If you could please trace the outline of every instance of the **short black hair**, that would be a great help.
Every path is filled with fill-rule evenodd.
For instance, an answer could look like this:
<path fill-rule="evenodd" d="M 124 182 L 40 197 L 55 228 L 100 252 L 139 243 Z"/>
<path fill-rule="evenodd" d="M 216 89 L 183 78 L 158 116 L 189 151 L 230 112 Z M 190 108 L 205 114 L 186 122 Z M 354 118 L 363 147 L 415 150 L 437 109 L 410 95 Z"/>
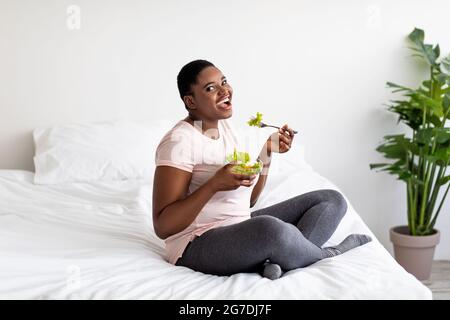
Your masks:
<path fill-rule="evenodd" d="M 200 72 L 204 69 L 208 67 L 215 67 L 215 65 L 207 60 L 203 60 L 199 59 L 200 60 L 195 60 L 190 62 L 184 66 L 182 68 L 179 73 L 177 77 L 177 83 L 180 96 L 183 101 L 184 96 L 191 94 L 191 85 L 197 83 L 197 77 Z M 188 109 L 186 105 L 184 106 Z"/>

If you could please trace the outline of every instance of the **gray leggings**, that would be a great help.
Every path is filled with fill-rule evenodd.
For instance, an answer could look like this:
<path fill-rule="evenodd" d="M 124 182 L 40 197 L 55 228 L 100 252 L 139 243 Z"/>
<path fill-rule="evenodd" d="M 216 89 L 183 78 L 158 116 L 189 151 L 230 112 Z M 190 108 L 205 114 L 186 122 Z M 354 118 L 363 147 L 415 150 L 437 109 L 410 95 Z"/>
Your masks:
<path fill-rule="evenodd" d="M 329 189 L 324 189 L 306 193 L 289 199 L 274 205 L 252 212 L 250 219 L 239 223 L 209 230 L 189 243 L 182 256 L 176 262 L 176 266 L 184 266 L 204 273 L 218 275 L 230 275 L 242 272 L 260 272 L 265 260 L 278 264 L 285 271 L 307 266 L 326 257 L 324 250 L 320 248 L 333 234 L 347 210 L 347 203 L 339 192 Z"/>

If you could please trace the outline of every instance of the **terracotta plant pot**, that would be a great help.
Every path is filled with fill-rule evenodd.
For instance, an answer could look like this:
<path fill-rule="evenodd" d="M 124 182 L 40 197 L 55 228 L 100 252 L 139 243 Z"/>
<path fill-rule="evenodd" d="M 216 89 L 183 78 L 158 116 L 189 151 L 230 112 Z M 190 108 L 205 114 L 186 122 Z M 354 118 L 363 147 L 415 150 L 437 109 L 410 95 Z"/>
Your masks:
<path fill-rule="evenodd" d="M 431 273 L 431 269 L 435 248 L 440 239 L 440 233 L 437 229 L 435 234 L 424 236 L 410 236 L 408 226 L 398 226 L 390 229 L 390 239 L 393 243 L 394 247 L 395 260 L 407 271 L 415 276 L 419 280 L 424 280 L 429 279 Z"/>

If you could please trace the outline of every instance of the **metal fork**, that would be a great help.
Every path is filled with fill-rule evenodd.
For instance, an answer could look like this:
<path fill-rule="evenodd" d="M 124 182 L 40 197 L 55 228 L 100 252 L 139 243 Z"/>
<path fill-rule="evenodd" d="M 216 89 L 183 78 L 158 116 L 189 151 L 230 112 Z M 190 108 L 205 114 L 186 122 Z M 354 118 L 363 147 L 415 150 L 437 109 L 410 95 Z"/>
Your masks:
<path fill-rule="evenodd" d="M 262 122 L 260 122 L 260 126 L 261 128 L 264 127 L 272 127 L 278 129 L 282 129 L 279 127 L 275 126 L 266 124 Z M 293 129 L 293 133 L 296 134 L 299 132 L 294 130 Z"/>

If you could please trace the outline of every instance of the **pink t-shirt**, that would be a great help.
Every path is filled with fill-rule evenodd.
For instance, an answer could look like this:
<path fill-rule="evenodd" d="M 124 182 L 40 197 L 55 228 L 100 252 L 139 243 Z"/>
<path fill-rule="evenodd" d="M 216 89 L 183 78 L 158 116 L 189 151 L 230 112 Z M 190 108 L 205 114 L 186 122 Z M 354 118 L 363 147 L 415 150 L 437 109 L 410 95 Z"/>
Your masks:
<path fill-rule="evenodd" d="M 157 147 L 155 159 L 156 166 L 170 166 L 193 173 L 189 186 L 188 195 L 192 193 L 207 181 L 219 169 L 225 165 L 225 156 L 233 152 L 234 148 L 239 149 L 238 141 L 227 119 L 218 121 L 219 138 L 215 140 L 204 135 L 201 131 L 185 121 L 181 120 L 164 136 Z M 167 258 L 169 263 L 174 264 L 182 254 L 187 245 L 196 237 L 213 228 L 234 224 L 250 218 L 250 201 L 251 193 L 255 184 L 250 187 L 240 187 L 235 190 L 218 192 L 207 202 L 193 222 L 184 230 L 165 239 Z"/>

